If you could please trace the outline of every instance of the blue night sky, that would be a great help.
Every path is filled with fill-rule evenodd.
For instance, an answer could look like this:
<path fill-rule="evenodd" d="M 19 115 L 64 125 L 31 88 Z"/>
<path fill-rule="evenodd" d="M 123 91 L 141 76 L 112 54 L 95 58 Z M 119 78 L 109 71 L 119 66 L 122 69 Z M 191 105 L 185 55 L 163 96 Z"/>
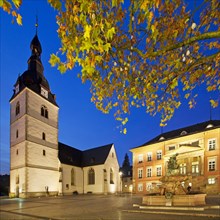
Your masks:
<path fill-rule="evenodd" d="M 10 126 L 10 107 L 9 100 L 13 93 L 13 86 L 19 74 L 22 74 L 27 68 L 27 61 L 31 54 L 30 47 L 30 43 L 35 34 L 35 26 L 36 14 L 38 14 L 38 23 L 39 21 L 38 35 L 43 50 L 41 58 L 44 68 L 44 74 L 49 82 L 52 93 L 56 94 L 58 104 L 60 108 L 59 113 L 59 141 L 76 148 L 83 150 L 108 144 L 114 143 L 118 157 L 119 163 L 121 166 L 126 152 L 129 153 L 129 157 L 131 161 L 130 149 L 138 146 L 153 138 L 161 133 L 161 128 L 159 127 L 160 119 L 159 115 L 153 117 L 145 113 L 145 108 L 132 108 L 127 125 L 128 133 L 125 135 L 120 133 L 119 124 L 113 117 L 113 111 L 108 114 L 104 114 L 95 108 L 95 106 L 90 100 L 89 83 L 83 84 L 77 76 L 81 68 L 76 68 L 62 75 L 56 68 L 52 68 L 48 61 L 51 53 L 56 53 L 61 44 L 57 35 L 56 13 L 45 0 L 24 0 L 20 12 L 23 17 L 23 25 L 12 24 L 12 17 L 0 10 L 0 91 L 0 121 L 1 125 L 0 136 L 0 174 L 4 174 L 9 173 L 10 167 Z M 210 118 L 210 112 L 209 97 L 215 98 L 219 94 L 208 94 L 202 86 L 198 89 L 197 107 L 190 110 L 187 104 L 187 101 L 183 100 L 182 104 L 176 112 L 174 116 L 163 130 L 164 132 L 209 120 Z M 219 107 L 212 110 L 212 119 L 220 119 L 220 109 Z"/>

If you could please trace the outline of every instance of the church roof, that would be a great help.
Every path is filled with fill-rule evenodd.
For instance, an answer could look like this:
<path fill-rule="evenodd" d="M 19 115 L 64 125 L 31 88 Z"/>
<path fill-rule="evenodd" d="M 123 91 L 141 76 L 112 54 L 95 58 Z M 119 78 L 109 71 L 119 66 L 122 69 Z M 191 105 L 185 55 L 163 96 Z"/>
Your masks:
<path fill-rule="evenodd" d="M 103 146 L 101 146 L 96 148 L 88 149 L 90 150 L 81 151 L 77 149 L 67 145 L 59 142 L 58 147 L 59 150 L 58 155 L 59 159 L 61 163 L 70 165 L 74 166 L 83 167 L 99 165 L 104 164 L 106 160 L 113 145 L 114 144 L 110 144 Z"/>
<path fill-rule="evenodd" d="M 75 166 L 81 167 L 82 155 L 82 151 L 59 142 L 58 145 L 58 157 L 61 163 L 62 163 Z"/>
<path fill-rule="evenodd" d="M 220 120 L 210 120 L 208 121 L 196 124 L 178 129 L 171 131 L 163 133 L 157 136 L 149 141 L 145 143 L 140 146 L 133 148 L 133 149 L 144 146 L 160 142 L 176 138 L 183 136 L 185 136 L 201 132 L 211 130 L 216 128 L 220 128 Z"/>
<path fill-rule="evenodd" d="M 91 166 L 97 165 L 104 164 L 108 156 L 113 144 L 109 144 L 107 145 L 83 151 L 82 166 L 82 167 Z"/>

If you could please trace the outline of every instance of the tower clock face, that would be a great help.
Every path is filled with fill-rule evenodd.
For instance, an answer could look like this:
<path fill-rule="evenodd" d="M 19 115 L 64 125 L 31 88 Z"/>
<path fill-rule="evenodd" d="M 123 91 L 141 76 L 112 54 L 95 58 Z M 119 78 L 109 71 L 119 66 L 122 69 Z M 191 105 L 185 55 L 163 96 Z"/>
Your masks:
<path fill-rule="evenodd" d="M 47 98 L 48 98 L 48 91 L 42 87 L 41 88 L 41 95 L 42 95 Z"/>

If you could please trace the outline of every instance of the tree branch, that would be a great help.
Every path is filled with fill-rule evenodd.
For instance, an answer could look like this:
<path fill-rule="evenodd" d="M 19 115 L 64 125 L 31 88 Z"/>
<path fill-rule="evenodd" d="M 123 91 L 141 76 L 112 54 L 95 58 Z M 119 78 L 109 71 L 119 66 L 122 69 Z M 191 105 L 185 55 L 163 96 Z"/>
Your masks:
<path fill-rule="evenodd" d="M 170 51 L 184 46 L 189 45 L 195 42 L 203 40 L 218 38 L 220 38 L 220 31 L 216 31 L 214 32 L 210 32 L 202 34 L 198 36 L 194 36 L 188 39 L 173 45 L 165 47 L 164 49 L 149 53 L 148 52 L 144 53 L 140 50 L 136 48 L 133 48 L 134 52 L 138 53 L 140 56 L 146 59 L 147 58 L 155 58 L 155 57 L 163 55 L 165 53 Z"/>

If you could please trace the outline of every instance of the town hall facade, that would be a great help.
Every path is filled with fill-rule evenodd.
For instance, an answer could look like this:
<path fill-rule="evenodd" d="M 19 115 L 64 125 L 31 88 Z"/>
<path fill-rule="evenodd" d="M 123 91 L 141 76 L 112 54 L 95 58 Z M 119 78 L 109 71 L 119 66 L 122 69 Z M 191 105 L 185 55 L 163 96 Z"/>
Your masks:
<path fill-rule="evenodd" d="M 14 93 L 10 100 L 10 196 L 23 198 L 50 195 L 65 195 L 75 193 L 116 193 L 119 189 L 119 166 L 115 149 L 113 144 L 110 144 L 83 151 L 77 149 L 62 143 L 58 141 L 58 118 L 59 107 L 56 101 L 55 95 L 51 92 L 49 84 L 44 75 L 44 69 L 41 60 L 42 49 L 37 33 L 30 44 L 32 54 L 28 60 L 28 68 L 23 74 L 19 76 L 14 86 Z"/>

